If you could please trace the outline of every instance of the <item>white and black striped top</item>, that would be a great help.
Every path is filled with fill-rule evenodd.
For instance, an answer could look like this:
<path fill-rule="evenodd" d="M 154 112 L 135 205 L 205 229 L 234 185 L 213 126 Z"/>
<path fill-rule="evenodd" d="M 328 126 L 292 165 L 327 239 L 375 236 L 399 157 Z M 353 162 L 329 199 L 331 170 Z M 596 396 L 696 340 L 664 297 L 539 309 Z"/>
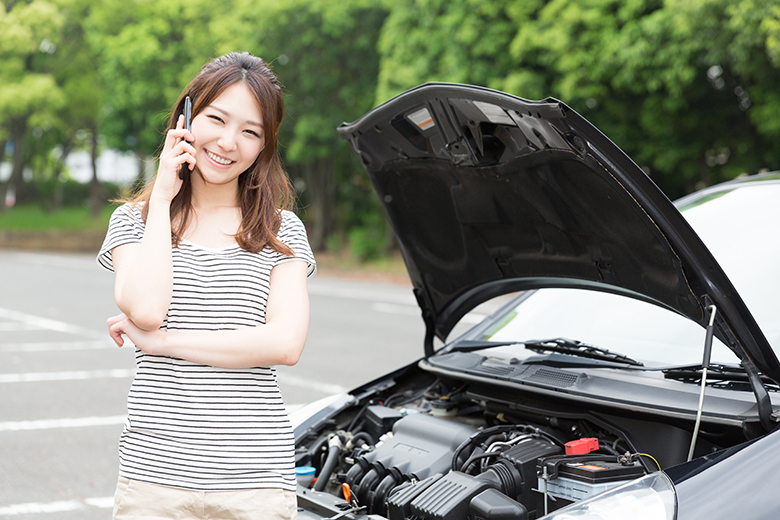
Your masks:
<path fill-rule="evenodd" d="M 293 433 L 277 383 L 275 368 L 221 369 L 169 357 L 150 355 L 136 349 L 137 371 L 128 396 L 128 417 L 120 442 L 120 475 L 132 479 L 178 488 L 208 491 L 268 488 L 296 489 Z M 293 249 L 294 257 L 288 257 L 267 247 L 258 253 L 247 252 L 237 245 L 218 249 L 206 248 L 184 241 L 173 252 L 173 297 L 162 329 L 216 331 L 264 325 L 271 269 L 282 262 L 301 259 L 308 263 L 308 276 L 314 275 L 316 267 L 303 224 L 294 213 L 283 211 L 278 238 Z M 140 211 L 125 205 L 118 208 L 111 218 L 106 238 L 97 258 L 99 265 L 113 272 L 111 249 L 123 244 L 141 241 L 145 230 Z"/>

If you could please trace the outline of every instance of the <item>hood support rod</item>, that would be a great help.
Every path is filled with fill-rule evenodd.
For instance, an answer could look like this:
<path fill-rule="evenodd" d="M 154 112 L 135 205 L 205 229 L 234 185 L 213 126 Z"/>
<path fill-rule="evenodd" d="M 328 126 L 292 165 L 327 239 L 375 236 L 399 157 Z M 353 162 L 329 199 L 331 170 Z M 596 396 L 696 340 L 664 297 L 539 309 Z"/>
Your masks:
<path fill-rule="evenodd" d="M 742 364 L 748 376 L 751 387 L 756 398 L 758 414 L 760 422 L 764 429 L 768 432 L 772 431 L 776 427 L 776 422 L 773 416 L 772 404 L 767 390 L 758 372 L 753 364 L 746 355 L 742 360 Z"/>
<path fill-rule="evenodd" d="M 715 321 L 718 327 L 723 334 L 720 336 L 723 342 L 737 355 L 746 374 L 752 391 L 756 399 L 757 411 L 760 423 L 767 432 L 771 432 L 777 424 L 777 420 L 774 415 L 772 404 L 768 391 L 761 378 L 760 374 L 751 360 L 746 350 L 740 347 L 734 337 L 727 333 L 729 329 L 728 325 L 724 322 L 721 316 L 718 316 Z M 709 298 L 705 297 L 704 301 L 705 307 L 713 306 Z"/>

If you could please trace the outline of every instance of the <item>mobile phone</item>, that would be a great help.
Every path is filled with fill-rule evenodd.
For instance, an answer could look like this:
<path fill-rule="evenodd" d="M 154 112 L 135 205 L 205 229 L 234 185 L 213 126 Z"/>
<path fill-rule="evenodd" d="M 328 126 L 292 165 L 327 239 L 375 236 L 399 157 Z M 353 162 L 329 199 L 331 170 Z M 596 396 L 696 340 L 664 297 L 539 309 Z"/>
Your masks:
<path fill-rule="evenodd" d="M 192 104 L 191 99 L 188 95 L 185 99 L 184 108 L 184 127 L 189 133 L 191 130 L 191 120 Z M 189 163 L 184 163 L 180 168 L 179 174 L 179 178 L 183 180 L 189 171 Z"/>

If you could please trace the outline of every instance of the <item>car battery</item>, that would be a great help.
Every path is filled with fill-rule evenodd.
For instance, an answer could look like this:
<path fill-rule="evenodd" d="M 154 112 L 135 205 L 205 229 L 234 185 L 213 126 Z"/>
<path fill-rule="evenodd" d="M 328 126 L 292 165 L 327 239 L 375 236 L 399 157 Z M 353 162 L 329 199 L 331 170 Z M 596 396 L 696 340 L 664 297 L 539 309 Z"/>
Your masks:
<path fill-rule="evenodd" d="M 602 461 L 589 455 L 585 461 L 576 457 L 553 457 L 539 460 L 537 465 L 538 475 L 538 490 L 553 498 L 566 500 L 566 504 L 583 500 L 644 475 L 644 469 L 639 462 L 623 463 L 616 461 L 614 456 L 605 455 Z"/>

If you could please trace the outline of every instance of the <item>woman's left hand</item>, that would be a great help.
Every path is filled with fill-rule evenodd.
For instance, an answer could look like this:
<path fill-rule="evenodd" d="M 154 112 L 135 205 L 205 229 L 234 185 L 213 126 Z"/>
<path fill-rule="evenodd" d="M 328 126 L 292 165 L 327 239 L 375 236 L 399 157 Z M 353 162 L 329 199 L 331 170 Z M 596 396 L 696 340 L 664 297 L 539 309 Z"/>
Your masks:
<path fill-rule="evenodd" d="M 141 350 L 152 355 L 159 352 L 166 333 L 162 330 L 148 331 L 139 328 L 124 314 L 119 314 L 108 319 L 107 322 L 110 338 L 121 348 L 124 344 L 124 340 L 123 335 L 127 337 L 133 344 Z"/>

